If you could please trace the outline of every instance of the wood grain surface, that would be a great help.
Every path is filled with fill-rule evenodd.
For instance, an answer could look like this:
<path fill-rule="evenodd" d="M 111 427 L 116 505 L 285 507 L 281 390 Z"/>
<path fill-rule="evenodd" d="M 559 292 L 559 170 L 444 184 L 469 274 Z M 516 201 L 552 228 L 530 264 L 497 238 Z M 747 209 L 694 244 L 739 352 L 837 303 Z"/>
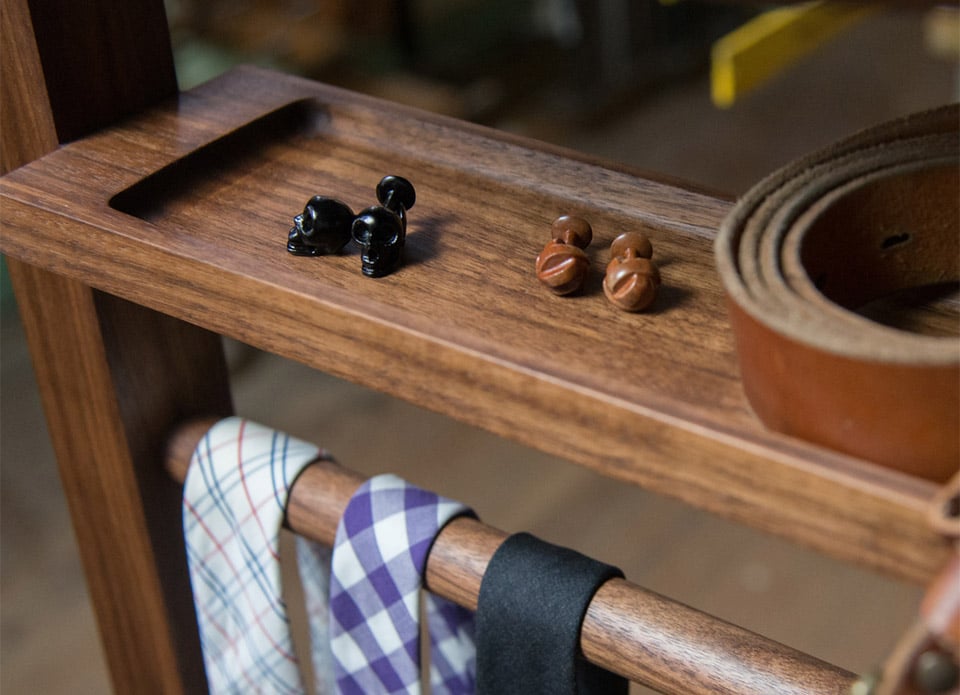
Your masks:
<path fill-rule="evenodd" d="M 206 685 L 181 539 L 179 490 L 162 472 L 165 437 L 173 423 L 190 414 L 229 413 L 230 402 L 220 338 L 196 326 L 101 293 L 74 279 L 7 257 L 11 279 L 28 342 L 91 597 L 115 692 L 147 693 L 202 693 Z M 52 41 L 58 33 L 50 24 L 80 19 L 76 10 L 56 15 L 57 3 L 50 3 L 32 20 L 25 0 L 4 0 L 2 6 L 3 170 L 11 170 L 56 148 L 63 135 L 59 127 L 90 129 L 118 116 L 118 109 L 136 108 L 175 91 L 175 82 L 159 80 L 138 85 L 136 101 L 111 91 L 87 94 L 58 119 L 56 81 L 49 94 L 32 30 Z M 142 9 L 163 12 L 162 3 L 101 2 L 95 3 L 103 21 L 98 32 L 86 25 L 86 46 L 102 52 L 111 32 L 123 34 Z M 90 69 L 81 45 L 63 43 L 64 55 L 81 68 Z M 137 52 L 128 37 L 109 50 Z M 151 61 L 144 59 L 138 66 L 148 74 Z"/>
<path fill-rule="evenodd" d="M 154 104 L 158 97 L 176 94 L 177 84 L 164 3 L 151 0 L 120 2 L 116 0 L 89 0 L 79 3 L 68 0 L 27 0 L 57 131 L 60 142 L 70 141 Z"/>
<path fill-rule="evenodd" d="M 722 292 L 713 266 L 712 239 L 728 202 L 557 149 L 259 69 L 247 68 L 230 73 L 141 116 L 64 148 L 2 179 L 3 252 L 157 310 L 437 411 L 654 491 L 913 581 L 925 581 L 944 563 L 948 546 L 926 525 L 925 514 L 936 487 L 928 483 L 767 431 L 754 417 L 742 394 Z M 338 197 L 355 209 L 374 203 L 374 185 L 387 172 L 407 177 L 417 186 L 417 205 L 410 213 L 406 265 L 379 281 L 361 277 L 357 252 L 322 258 L 293 257 L 283 249 L 292 218 L 315 193 Z M 605 265 L 610 242 L 623 231 L 644 231 L 656 248 L 664 284 L 652 312 L 632 315 L 607 303 L 596 272 L 580 296 L 561 298 L 543 290 L 532 266 L 555 217 L 566 212 L 588 218 L 596 234 L 589 251 L 595 267 Z"/>
<path fill-rule="evenodd" d="M 33 301 L 21 303 L 21 316 L 36 360 L 35 369 L 88 584 L 115 691 L 120 692 L 205 693 L 205 682 L 181 537 L 179 490 L 161 475 L 166 430 L 186 412 L 228 412 L 229 399 L 219 343 L 212 334 L 136 305 L 96 293 L 80 283 L 18 262 L 9 266 L 16 293 Z M 162 388 L 143 388 L 145 380 Z M 220 389 L 210 387 L 219 376 Z"/>
<path fill-rule="evenodd" d="M 3 69 L 3 77 L 0 81 L 0 118 L 4 124 L 4 135 L 0 140 L 0 172 L 6 173 L 55 149 L 58 144 L 43 73 L 33 35 L 33 25 L 25 0 L 11 0 L 0 5 L 0 34 L 4 39 L 0 46 L 0 63 Z M 10 125 L 28 124 L 33 124 L 30 128 L 14 128 Z"/>

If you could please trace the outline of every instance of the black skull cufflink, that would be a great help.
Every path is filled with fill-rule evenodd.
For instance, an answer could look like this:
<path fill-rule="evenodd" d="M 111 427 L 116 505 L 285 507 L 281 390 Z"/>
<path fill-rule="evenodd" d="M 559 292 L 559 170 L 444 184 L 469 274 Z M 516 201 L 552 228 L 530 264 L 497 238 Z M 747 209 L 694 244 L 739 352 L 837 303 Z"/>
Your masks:
<path fill-rule="evenodd" d="M 302 214 L 294 216 L 294 226 L 288 234 L 287 250 L 293 254 L 305 256 L 328 255 L 337 253 L 351 240 L 351 225 L 354 219 L 353 213 L 347 205 L 338 200 L 321 196 L 314 196 L 307 203 Z"/>
<path fill-rule="evenodd" d="M 388 175 L 381 180 L 376 189 L 377 197 L 380 205 L 367 208 L 358 214 L 352 224 L 352 238 L 361 248 L 361 269 L 363 274 L 369 277 L 381 277 L 390 273 L 400 264 L 406 236 L 406 210 L 413 207 L 416 199 L 415 189 L 409 181 L 399 176 Z"/>
<path fill-rule="evenodd" d="M 292 254 L 306 256 L 330 255 L 340 252 L 351 239 L 361 248 L 361 272 L 368 277 L 382 277 L 394 271 L 401 263 L 405 243 L 407 210 L 413 207 L 416 199 L 415 189 L 408 180 L 400 176 L 388 175 L 381 180 L 376 189 L 379 205 L 369 207 L 354 215 L 351 209 L 341 201 L 323 196 L 314 196 L 307 203 L 302 214 L 294 216 L 294 225 L 288 233 L 287 250 Z"/>

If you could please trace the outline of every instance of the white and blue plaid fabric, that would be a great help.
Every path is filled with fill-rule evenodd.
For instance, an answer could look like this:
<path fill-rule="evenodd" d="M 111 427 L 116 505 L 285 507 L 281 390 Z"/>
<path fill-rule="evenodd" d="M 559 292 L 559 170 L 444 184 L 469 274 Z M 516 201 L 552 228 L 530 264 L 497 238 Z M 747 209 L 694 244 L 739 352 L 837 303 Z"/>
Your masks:
<path fill-rule="evenodd" d="M 260 693 L 299 695 L 305 691 L 293 645 L 286 606 L 281 593 L 279 538 L 290 486 L 304 467 L 325 455 L 320 449 L 276 431 L 239 418 L 227 418 L 211 428 L 196 449 L 184 484 L 183 519 L 188 561 L 208 684 L 213 695 Z M 327 609 L 330 550 L 298 537 L 297 551 L 312 639 L 312 659 L 319 693 L 334 693 L 327 629 L 329 618 Z"/>
<path fill-rule="evenodd" d="M 352 497 L 338 527 L 332 558 L 330 606 L 331 617 L 330 634 L 337 686 L 343 694 L 400 693 L 416 695 L 421 692 L 420 616 L 422 579 L 429 550 L 437 534 L 452 517 L 473 513 L 465 506 L 414 486 L 393 475 L 379 475 L 365 482 Z M 475 692 L 475 657 L 473 613 L 427 592 L 425 600 L 430 643 L 430 682 L 433 695 L 455 695 Z"/>
<path fill-rule="evenodd" d="M 303 468 L 326 455 L 320 448 L 234 416 L 214 425 L 195 450 L 184 486 L 183 519 L 189 567 L 209 689 L 213 695 L 259 693 L 299 695 L 305 692 L 281 588 L 279 538 L 290 488 Z M 353 496 L 338 527 L 335 551 L 297 537 L 297 559 L 305 600 L 317 694 L 420 693 L 420 596 L 427 555 L 436 535 L 452 517 L 473 513 L 463 505 L 419 489 L 390 474 L 367 480 Z M 433 695 L 460 695 L 474 692 L 476 655 L 473 637 L 473 613 L 426 593 L 425 609 L 430 638 L 430 682 Z"/>

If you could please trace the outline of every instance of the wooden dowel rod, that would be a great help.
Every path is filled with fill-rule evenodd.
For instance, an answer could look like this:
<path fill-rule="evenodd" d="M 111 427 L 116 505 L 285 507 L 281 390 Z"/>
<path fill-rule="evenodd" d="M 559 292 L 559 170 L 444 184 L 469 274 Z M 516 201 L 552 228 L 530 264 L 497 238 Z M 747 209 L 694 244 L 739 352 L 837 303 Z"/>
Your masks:
<path fill-rule="evenodd" d="M 581 632 L 581 648 L 587 660 L 668 695 L 769 695 L 844 695 L 856 676 L 811 656 L 618 578 L 605 583 L 596 593 L 586 613 Z M 426 584 L 429 591 L 475 611 L 482 577 L 490 559 L 507 534 L 474 519 L 458 518 L 447 525 L 435 541 L 427 562 Z M 350 498 L 364 478 L 330 461 L 320 461 L 306 468 L 291 489 L 286 521 L 293 532 L 327 545 L 333 544 L 337 526 Z M 182 426 L 170 438 L 166 466 L 173 477 L 183 482 L 194 449 L 213 422 L 199 420 Z"/>

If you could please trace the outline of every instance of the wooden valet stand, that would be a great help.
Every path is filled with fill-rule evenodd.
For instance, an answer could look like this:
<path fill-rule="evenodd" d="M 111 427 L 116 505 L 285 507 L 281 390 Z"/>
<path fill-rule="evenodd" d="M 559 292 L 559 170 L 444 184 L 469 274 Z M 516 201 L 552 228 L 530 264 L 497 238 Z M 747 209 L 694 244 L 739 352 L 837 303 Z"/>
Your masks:
<path fill-rule="evenodd" d="M 179 486 L 166 471 L 203 420 L 232 414 L 222 334 L 578 463 L 603 474 L 912 582 L 929 583 L 948 561 L 952 546 L 928 518 L 941 486 L 769 431 L 753 415 L 742 393 L 722 290 L 714 268 L 712 240 L 730 202 L 547 146 L 299 79 L 253 68 L 241 68 L 189 92 L 178 93 L 162 1 L 102 0 L 80 3 L 2 0 L 2 160 L 0 245 L 9 265 L 115 691 L 145 693 L 203 692 L 205 681 L 182 544 Z M 627 314 L 610 307 L 597 283 L 573 304 L 540 289 L 532 268 L 553 219 L 567 211 L 585 216 L 599 229 L 641 229 L 654 241 L 665 278 L 655 313 Z M 375 183 L 388 172 L 406 176 L 418 186 L 404 266 L 386 279 L 363 278 L 355 254 L 304 260 L 283 248 L 291 219 L 314 192 L 354 201 L 370 200 Z M 695 663 L 702 651 L 687 654 L 699 673 L 669 673 L 670 659 L 631 653 L 605 658 L 594 636 L 586 652 L 606 665 L 668 692 L 843 692 L 854 676 L 730 625 L 729 640 L 715 643 L 716 663 Z M 645 607 L 663 606 L 691 641 L 722 623 L 634 587 L 611 601 L 642 602 L 621 627 L 627 643 L 643 643 Z M 464 536 L 463 557 L 437 558 L 439 577 L 460 563 L 481 573 L 500 532 L 482 528 Z M 748 640 L 742 674 L 715 673 L 724 652 Z M 296 529 L 322 538 L 330 527 L 305 522 Z M 817 690 L 797 689 L 809 674 L 818 674 Z M 431 589 L 457 594 L 456 582 Z"/>

